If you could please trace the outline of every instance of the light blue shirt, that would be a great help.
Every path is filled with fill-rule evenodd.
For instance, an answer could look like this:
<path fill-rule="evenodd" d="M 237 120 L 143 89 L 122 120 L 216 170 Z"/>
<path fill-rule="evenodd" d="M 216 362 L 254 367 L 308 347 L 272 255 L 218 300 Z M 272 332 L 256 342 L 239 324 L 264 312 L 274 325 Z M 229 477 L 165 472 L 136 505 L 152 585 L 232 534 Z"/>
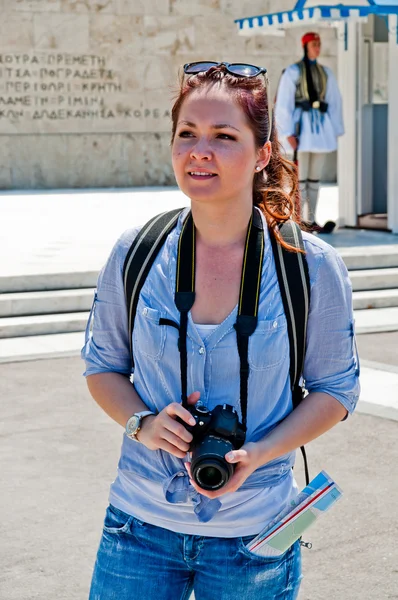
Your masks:
<path fill-rule="evenodd" d="M 326 113 L 322 113 L 318 110 L 304 111 L 295 105 L 296 86 L 300 75 L 300 69 L 296 63 L 287 68 L 281 77 L 278 89 L 275 110 L 275 118 L 278 131 L 283 145 L 287 151 L 290 147 L 285 138 L 296 134 L 296 124 L 301 118 L 301 130 L 299 142 L 299 151 L 306 152 L 331 152 L 337 150 L 337 138 L 344 134 L 344 130 L 341 95 L 335 78 L 332 71 L 326 67 L 327 81 L 325 100 L 328 104 L 328 109 Z"/>
<path fill-rule="evenodd" d="M 238 492 L 226 494 L 217 501 L 210 501 L 193 490 L 188 481 L 183 461 L 163 451 L 152 451 L 124 435 L 117 476 L 110 489 L 110 501 L 114 506 L 144 521 L 182 533 L 226 537 L 256 534 L 298 493 L 292 473 L 295 452 L 282 456 L 254 472 Z M 324 392 L 336 398 L 350 413 L 354 410 L 359 394 L 359 366 L 356 358 L 350 281 L 344 263 L 333 248 L 315 236 L 303 233 L 311 284 L 311 295 L 304 374 L 308 391 Z M 149 409 L 157 412 L 181 397 L 180 358 L 177 346 L 177 329 L 158 324 L 161 317 L 179 322 L 179 314 L 174 303 L 177 244 L 186 209 L 158 255 L 142 289 L 138 303 L 133 336 L 135 368 L 133 377 L 136 391 Z M 248 358 L 250 366 L 248 393 L 247 442 L 260 440 L 292 411 L 289 372 L 289 344 L 286 319 L 279 289 L 268 229 L 264 223 L 265 252 L 263 262 L 258 327 L 250 338 Z M 99 277 L 94 305 L 91 335 L 87 334 L 82 356 L 86 363 L 85 375 L 107 372 L 130 374 L 130 363 L 127 318 L 122 273 L 125 255 L 140 228 L 125 232 L 117 242 Z M 189 314 L 187 343 L 188 357 L 188 393 L 200 391 L 202 400 L 210 409 L 226 402 L 236 407 L 240 416 L 239 395 L 239 358 L 234 327 L 238 311 L 236 307 L 222 323 L 202 337 Z"/>

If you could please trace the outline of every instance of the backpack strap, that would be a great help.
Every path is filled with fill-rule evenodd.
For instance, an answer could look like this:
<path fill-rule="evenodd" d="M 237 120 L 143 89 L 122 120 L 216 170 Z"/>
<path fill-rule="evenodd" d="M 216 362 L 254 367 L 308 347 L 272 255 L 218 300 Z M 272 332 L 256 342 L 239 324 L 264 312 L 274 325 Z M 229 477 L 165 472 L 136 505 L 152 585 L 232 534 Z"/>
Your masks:
<path fill-rule="evenodd" d="M 303 253 L 286 250 L 271 233 L 271 241 L 279 284 L 287 323 L 290 351 L 290 378 L 292 394 L 293 409 L 297 407 L 303 398 L 303 390 L 300 384 L 304 363 L 306 344 L 306 337 L 310 298 L 310 283 L 308 265 Z M 278 226 L 283 240 L 295 248 L 304 250 L 304 246 L 301 231 L 297 223 L 290 220 Z M 309 475 L 305 447 L 300 447 L 304 460 L 306 483 L 309 484 Z"/>
<path fill-rule="evenodd" d="M 307 324 L 308 318 L 310 294 L 310 282 L 307 262 L 303 254 L 286 250 L 276 241 L 275 236 L 270 236 L 282 299 L 287 321 L 290 349 L 290 377 L 294 409 L 302 399 L 299 383 L 304 363 Z M 124 287 L 128 312 L 129 339 L 132 351 L 132 335 L 139 294 L 151 267 L 167 236 L 176 225 L 180 214 L 185 209 L 177 209 L 156 216 L 149 221 L 141 230 L 130 247 L 125 260 L 123 270 Z M 283 238 L 289 245 L 304 250 L 304 246 L 301 231 L 298 225 L 292 221 L 287 221 L 278 228 Z"/>
<path fill-rule="evenodd" d="M 310 282 L 307 261 L 302 253 L 286 250 L 271 234 L 271 239 L 278 278 L 285 313 L 287 320 L 288 332 L 290 343 L 290 376 L 292 392 L 298 388 L 303 369 L 305 353 L 307 324 L 308 320 L 310 293 Z M 298 225 L 292 221 L 288 221 L 278 227 L 282 237 L 289 245 L 304 251 L 304 246 L 301 231 Z M 301 400 L 297 397 L 293 399 L 294 409 Z"/>
<path fill-rule="evenodd" d="M 163 213 L 154 217 L 145 224 L 134 240 L 127 254 L 123 268 L 123 277 L 126 303 L 128 314 L 128 326 L 130 349 L 130 353 L 132 364 L 132 369 L 134 368 L 133 347 L 132 339 L 136 312 L 140 292 L 153 263 L 168 235 L 176 226 L 179 217 L 184 208 Z"/>

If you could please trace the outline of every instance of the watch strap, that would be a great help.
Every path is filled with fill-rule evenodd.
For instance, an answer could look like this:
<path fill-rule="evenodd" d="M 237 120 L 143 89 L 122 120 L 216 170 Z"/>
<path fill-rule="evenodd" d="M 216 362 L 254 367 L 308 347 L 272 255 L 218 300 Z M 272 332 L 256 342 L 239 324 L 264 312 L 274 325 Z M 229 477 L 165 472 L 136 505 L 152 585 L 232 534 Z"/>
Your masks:
<path fill-rule="evenodd" d="M 137 434 L 141 428 L 141 424 L 143 419 L 147 416 L 151 415 L 155 415 L 157 414 L 150 410 L 145 410 L 147 411 L 142 411 L 134 413 L 127 421 L 125 430 L 126 434 L 129 438 L 133 440 L 138 441 L 137 437 Z M 134 432 L 132 434 L 129 430 L 129 424 L 131 420 L 134 417 L 139 419 L 138 426 Z"/>

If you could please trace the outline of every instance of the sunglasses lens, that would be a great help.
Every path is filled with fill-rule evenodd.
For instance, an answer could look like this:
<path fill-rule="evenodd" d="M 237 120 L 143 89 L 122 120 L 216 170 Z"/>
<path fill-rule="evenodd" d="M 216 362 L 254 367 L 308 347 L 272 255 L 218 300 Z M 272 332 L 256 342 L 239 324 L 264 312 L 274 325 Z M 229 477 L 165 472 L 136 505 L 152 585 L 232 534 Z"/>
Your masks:
<path fill-rule="evenodd" d="M 214 62 L 198 62 L 196 63 L 191 63 L 185 66 L 184 70 L 186 74 L 195 74 L 209 70 L 212 66 L 217 66 L 218 63 Z"/>
<path fill-rule="evenodd" d="M 228 70 L 235 75 L 243 77 L 252 77 L 258 75 L 261 71 L 261 69 L 253 65 L 245 64 L 233 64 L 228 66 Z"/>

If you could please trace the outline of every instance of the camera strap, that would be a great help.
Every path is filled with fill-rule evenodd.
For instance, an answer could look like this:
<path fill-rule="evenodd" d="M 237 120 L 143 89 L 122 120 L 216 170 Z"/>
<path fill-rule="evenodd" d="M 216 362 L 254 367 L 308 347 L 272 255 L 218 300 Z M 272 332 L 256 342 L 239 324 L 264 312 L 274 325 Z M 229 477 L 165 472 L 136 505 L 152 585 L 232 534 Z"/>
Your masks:
<path fill-rule="evenodd" d="M 290 352 L 290 379 L 294 409 L 303 399 L 303 391 L 300 384 L 304 361 L 306 344 L 306 333 L 310 301 L 310 285 L 307 261 L 304 254 L 285 249 L 271 233 L 270 237 L 280 290 L 287 322 Z M 134 370 L 133 334 L 135 317 L 140 293 L 151 268 L 167 237 L 176 226 L 179 218 L 186 208 L 182 208 L 157 215 L 145 224 L 134 240 L 127 254 L 123 268 L 123 274 L 128 320 L 128 335 L 130 346 L 131 370 Z M 247 404 L 247 389 L 249 370 L 247 357 L 249 332 L 254 321 L 250 321 L 251 314 L 246 313 L 246 306 L 253 302 L 243 283 L 243 270 L 245 266 L 249 268 L 249 275 L 255 267 L 256 259 L 251 256 L 254 246 L 247 238 L 243 268 L 238 318 L 236 325 L 238 350 L 241 362 L 240 376 L 242 421 L 246 426 Z M 183 350 L 181 356 L 182 403 L 187 403 L 187 350 L 186 341 L 189 307 L 193 306 L 195 285 L 195 252 L 193 220 L 185 219 L 188 233 L 184 234 L 191 236 L 191 244 L 186 255 L 189 259 L 188 271 L 191 278 L 191 285 L 188 290 L 180 287 L 180 292 L 188 291 L 186 298 L 179 296 L 184 309 L 181 315 L 181 327 L 170 319 L 160 319 L 159 324 L 170 325 L 180 331 L 179 348 Z M 296 222 L 290 221 L 278 225 L 280 233 L 285 242 L 298 249 L 305 250 L 300 229 Z M 263 228 L 260 214 L 255 210 L 253 214 L 253 226 L 259 235 L 258 227 Z M 302 449 L 307 484 L 309 480 L 308 467 L 304 447 Z M 179 245 L 179 256 L 182 257 L 181 239 Z M 184 268 L 185 261 L 179 261 L 180 267 Z M 247 281 L 255 281 L 252 275 Z M 254 316 L 257 323 L 257 309 Z"/>
<path fill-rule="evenodd" d="M 249 338 L 256 330 L 261 281 L 261 277 L 264 248 L 263 226 L 261 216 L 254 208 L 249 223 L 245 243 L 239 299 L 237 320 L 234 326 L 237 336 L 237 344 L 240 361 L 240 400 L 242 416 L 242 424 L 246 430 L 247 416 L 248 382 L 249 374 L 248 351 Z M 175 298 L 175 304 L 181 315 L 178 346 L 180 354 L 182 402 L 183 406 L 187 408 L 187 347 L 186 343 L 188 322 L 188 314 L 195 301 L 195 254 L 196 234 L 191 211 L 184 222 L 179 240 L 178 250 Z"/>

